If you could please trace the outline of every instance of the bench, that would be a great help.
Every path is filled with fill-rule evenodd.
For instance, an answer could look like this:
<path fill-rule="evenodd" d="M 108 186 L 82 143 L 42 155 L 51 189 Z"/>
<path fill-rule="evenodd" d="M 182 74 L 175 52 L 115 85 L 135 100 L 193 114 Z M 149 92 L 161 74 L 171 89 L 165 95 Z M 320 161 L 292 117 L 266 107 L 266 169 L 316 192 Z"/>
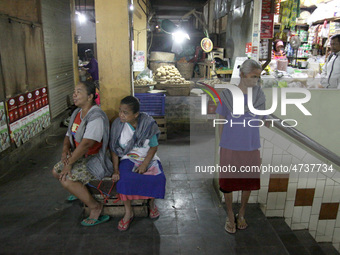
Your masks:
<path fill-rule="evenodd" d="M 105 177 L 102 182 L 98 181 L 91 181 L 87 187 L 89 191 L 93 196 L 96 200 L 104 205 L 102 215 L 108 215 L 114 217 L 124 217 L 125 211 L 123 201 L 119 200 L 115 185 L 112 188 L 112 179 L 109 177 Z M 131 204 L 135 217 L 148 217 L 148 200 L 141 200 L 133 200 Z M 90 211 L 88 207 L 84 204 L 85 215 L 88 216 Z M 94 187 L 98 187 L 100 183 L 99 189 L 104 193 L 104 197 L 99 190 Z M 106 193 L 110 197 L 105 196 Z M 111 193 L 110 191 L 111 188 Z"/>

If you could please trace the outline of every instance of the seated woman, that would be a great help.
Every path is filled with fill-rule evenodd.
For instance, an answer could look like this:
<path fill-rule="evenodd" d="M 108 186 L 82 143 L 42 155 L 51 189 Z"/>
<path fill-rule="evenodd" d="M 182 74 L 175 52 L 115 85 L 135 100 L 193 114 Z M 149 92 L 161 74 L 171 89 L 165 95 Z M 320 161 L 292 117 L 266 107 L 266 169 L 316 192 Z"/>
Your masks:
<path fill-rule="evenodd" d="M 272 59 L 286 59 L 286 55 L 284 51 L 284 45 L 282 41 L 278 39 L 273 42 Z"/>
<path fill-rule="evenodd" d="M 110 146 L 114 168 L 113 180 L 118 182 L 116 188 L 125 207 L 125 216 L 119 221 L 118 229 L 122 231 L 127 230 L 134 217 L 131 205 L 131 200 L 140 199 L 150 199 L 150 218 L 156 218 L 160 215 L 155 203 L 155 198 L 164 198 L 166 180 L 160 160 L 156 154 L 158 146 L 158 136 L 160 133 L 158 126 L 154 119 L 145 113 L 139 112 L 139 103 L 138 99 L 132 96 L 128 96 L 121 100 L 119 111 L 119 117 L 112 124 L 110 136 Z"/>
<path fill-rule="evenodd" d="M 79 82 L 75 89 L 73 95 L 74 104 L 78 107 L 72 114 L 66 136 L 64 140 L 63 150 L 60 162 L 55 165 L 52 172 L 54 177 L 57 178 L 65 189 L 78 198 L 89 207 L 90 211 L 89 217 L 80 223 L 85 226 L 92 226 L 109 220 L 109 216 L 105 215 L 101 216 L 103 205 L 95 200 L 84 185 L 93 180 L 100 180 L 106 176 L 111 176 L 113 172 L 113 166 L 107 151 L 109 140 L 109 121 L 106 115 L 95 103 L 95 86 L 92 81 Z"/>

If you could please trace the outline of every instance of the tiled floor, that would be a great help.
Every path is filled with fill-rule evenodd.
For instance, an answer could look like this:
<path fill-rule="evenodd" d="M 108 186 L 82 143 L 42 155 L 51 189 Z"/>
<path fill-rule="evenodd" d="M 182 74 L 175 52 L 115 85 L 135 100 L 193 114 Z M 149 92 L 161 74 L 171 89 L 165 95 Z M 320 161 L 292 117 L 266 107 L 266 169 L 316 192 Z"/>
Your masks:
<path fill-rule="evenodd" d="M 212 134 L 199 135 L 195 136 L 183 135 L 160 144 L 158 154 L 162 160 L 167 179 L 165 199 L 156 201 L 161 213 L 161 217 L 155 221 L 145 218 L 136 218 L 127 232 L 122 233 L 117 230 L 118 218 L 112 218 L 109 222 L 90 228 L 82 227 L 80 223 L 82 217 L 82 208 L 79 202 L 65 203 L 68 193 L 62 189 L 57 181 L 52 178 L 50 171 L 60 157 L 61 146 L 65 129 L 61 129 L 53 136 L 49 137 L 46 144 L 28 153 L 17 166 L 12 166 L 9 175 L 0 178 L 0 254 L 159 254 L 262 254 L 289 254 L 275 232 L 257 205 L 250 205 L 247 212 L 249 228 L 231 235 L 224 231 L 225 209 L 220 203 L 212 186 L 212 180 L 205 175 L 194 173 L 190 166 L 193 161 L 190 157 L 196 147 L 195 157 L 200 158 L 204 162 L 213 162 L 213 149 L 214 140 Z"/>

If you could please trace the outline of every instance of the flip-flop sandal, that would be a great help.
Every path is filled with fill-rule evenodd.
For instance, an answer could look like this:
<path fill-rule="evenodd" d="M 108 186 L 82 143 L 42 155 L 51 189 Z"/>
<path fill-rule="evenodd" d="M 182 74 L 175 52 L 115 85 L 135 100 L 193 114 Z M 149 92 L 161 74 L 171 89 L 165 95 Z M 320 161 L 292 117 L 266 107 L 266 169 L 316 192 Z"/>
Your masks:
<path fill-rule="evenodd" d="M 240 217 L 237 215 L 236 214 L 237 229 L 242 230 L 246 229 L 248 226 L 248 225 L 244 217 Z M 244 226 L 245 227 L 240 227 L 240 226 Z"/>
<path fill-rule="evenodd" d="M 231 234 L 235 234 L 236 232 L 236 224 L 234 221 L 234 226 L 231 225 L 231 222 L 227 216 L 225 226 L 225 231 Z"/>
<path fill-rule="evenodd" d="M 66 200 L 68 201 L 66 202 L 72 202 L 76 200 L 77 200 L 79 199 L 75 196 L 73 195 L 69 195 L 71 196 L 68 196 Z"/>
<path fill-rule="evenodd" d="M 125 223 L 123 218 L 119 221 L 118 228 L 119 231 L 124 231 L 128 230 L 129 227 L 134 218 L 134 216 L 133 216 L 126 222 Z"/>
<path fill-rule="evenodd" d="M 94 219 L 87 217 L 89 218 L 84 219 L 81 223 L 81 225 L 88 227 L 97 225 L 105 222 L 109 220 L 110 218 L 110 216 L 108 215 L 102 215 L 97 218 L 99 219 Z M 93 221 L 93 223 L 89 223 L 85 221 Z"/>
<path fill-rule="evenodd" d="M 160 216 L 160 212 L 158 210 L 157 206 L 155 206 L 154 209 L 152 209 L 150 208 L 149 212 L 149 216 L 151 219 L 155 219 L 159 217 Z"/>

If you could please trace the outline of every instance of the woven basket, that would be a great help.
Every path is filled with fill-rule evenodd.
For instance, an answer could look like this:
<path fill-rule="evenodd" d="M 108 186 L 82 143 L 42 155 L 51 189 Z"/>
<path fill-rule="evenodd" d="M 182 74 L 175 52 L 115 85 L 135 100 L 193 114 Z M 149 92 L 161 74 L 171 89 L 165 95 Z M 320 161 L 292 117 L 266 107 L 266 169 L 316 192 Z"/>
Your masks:
<path fill-rule="evenodd" d="M 175 86 L 180 87 L 190 87 L 190 89 L 194 88 L 194 82 L 190 82 L 190 84 L 162 84 L 158 83 L 155 85 L 155 89 L 163 90 L 167 90 L 167 89 Z"/>
<path fill-rule="evenodd" d="M 193 74 L 194 67 L 194 63 L 185 63 L 177 62 L 177 68 L 181 74 L 183 78 L 187 79 L 185 80 L 190 80 L 192 78 Z"/>
<path fill-rule="evenodd" d="M 175 55 L 174 53 L 164 52 L 154 51 L 150 53 L 150 60 L 153 61 L 159 61 L 170 62 L 174 61 L 175 57 Z"/>
<path fill-rule="evenodd" d="M 182 85 L 174 84 L 157 84 L 155 87 L 158 89 L 162 90 L 166 90 L 168 95 L 171 96 L 189 96 L 190 94 L 190 92 L 194 84 L 192 83 L 188 84 L 180 84 Z"/>
<path fill-rule="evenodd" d="M 150 85 L 136 85 L 138 86 L 134 86 L 134 92 L 137 93 L 146 93 L 150 90 L 150 86 L 149 88 Z"/>
<path fill-rule="evenodd" d="M 169 86 L 166 90 L 168 95 L 171 96 L 189 96 L 190 94 L 191 89 L 190 85 L 171 85 L 173 86 Z"/>

